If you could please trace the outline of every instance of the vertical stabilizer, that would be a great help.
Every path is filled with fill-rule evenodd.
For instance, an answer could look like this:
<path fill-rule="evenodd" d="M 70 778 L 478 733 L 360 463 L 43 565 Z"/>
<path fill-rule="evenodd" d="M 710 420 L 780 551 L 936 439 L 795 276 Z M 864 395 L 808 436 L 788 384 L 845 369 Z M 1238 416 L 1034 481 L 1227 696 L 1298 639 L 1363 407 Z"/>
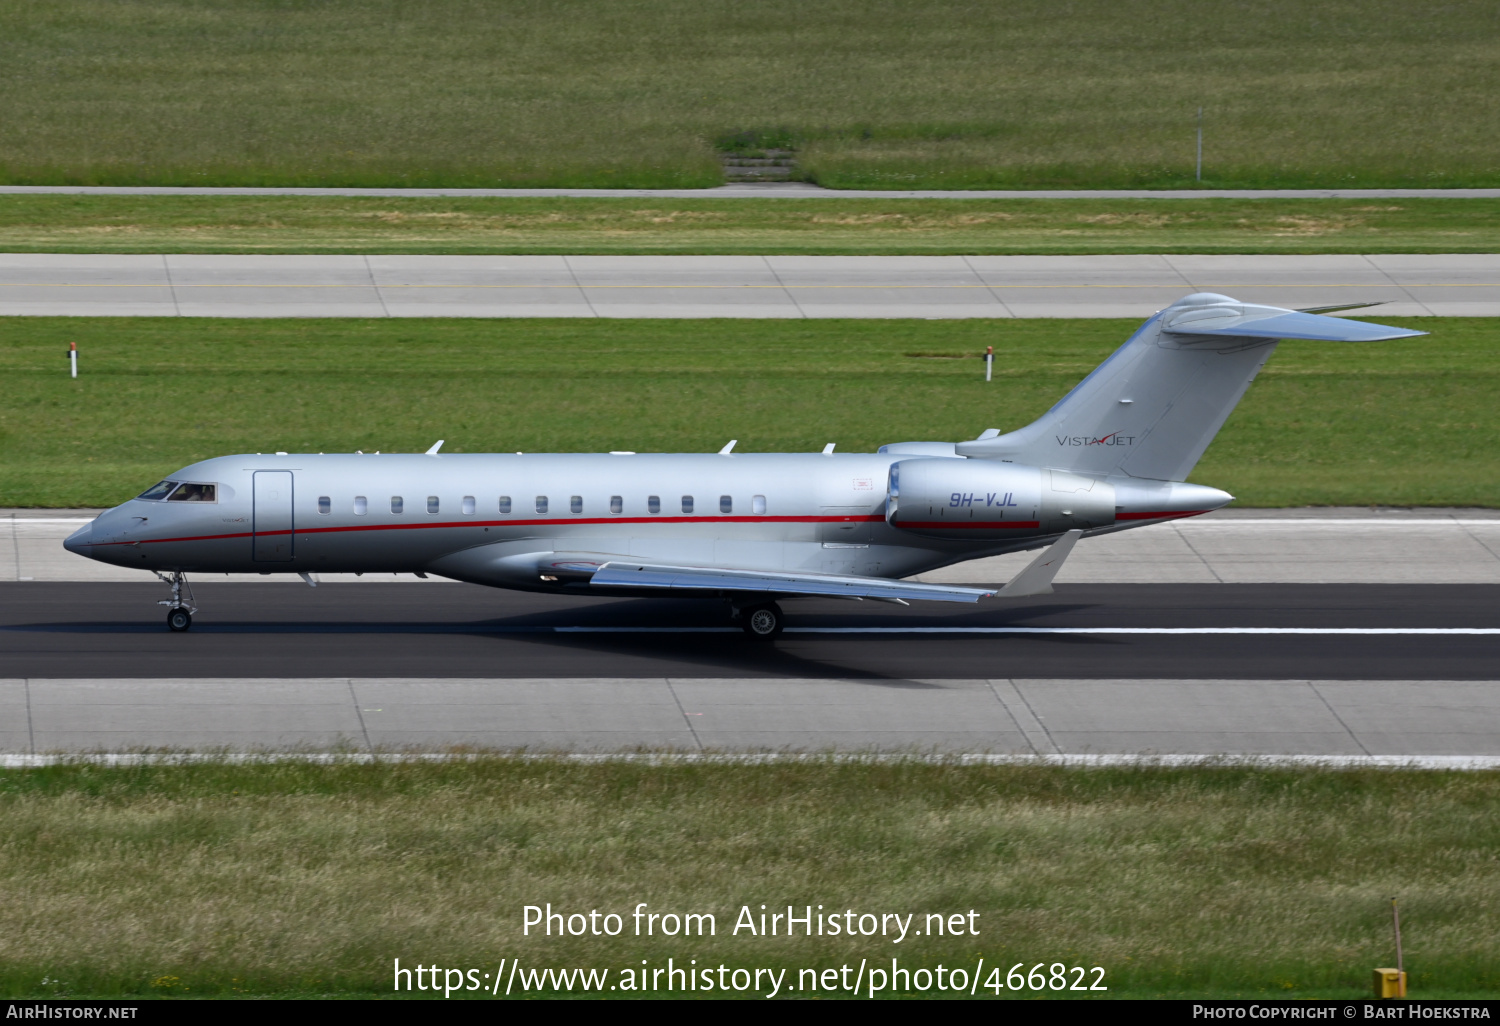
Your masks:
<path fill-rule="evenodd" d="M 999 459 L 1079 473 L 1117 475 L 1165 481 L 1184 481 L 1280 340 L 1291 338 L 1348 341 L 1370 341 L 1424 334 L 1420 332 L 1239 302 L 1221 294 L 1192 294 L 1148 320 L 1132 337 L 1041 418 L 1024 428 L 992 438 L 959 443 L 955 451 L 961 456 Z"/>

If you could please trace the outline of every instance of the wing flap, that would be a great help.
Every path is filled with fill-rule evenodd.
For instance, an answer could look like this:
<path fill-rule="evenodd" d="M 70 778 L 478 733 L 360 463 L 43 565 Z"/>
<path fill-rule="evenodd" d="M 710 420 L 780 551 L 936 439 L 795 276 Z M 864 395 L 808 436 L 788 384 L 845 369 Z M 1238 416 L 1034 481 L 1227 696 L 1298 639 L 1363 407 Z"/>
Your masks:
<path fill-rule="evenodd" d="M 600 566 L 590 578 L 590 586 L 601 587 L 744 592 L 790 595 L 813 595 L 890 600 L 930 600 L 972 603 L 995 594 L 994 590 L 917 583 L 899 580 L 778 571 L 774 572 L 713 568 L 668 566 L 612 561 Z"/>

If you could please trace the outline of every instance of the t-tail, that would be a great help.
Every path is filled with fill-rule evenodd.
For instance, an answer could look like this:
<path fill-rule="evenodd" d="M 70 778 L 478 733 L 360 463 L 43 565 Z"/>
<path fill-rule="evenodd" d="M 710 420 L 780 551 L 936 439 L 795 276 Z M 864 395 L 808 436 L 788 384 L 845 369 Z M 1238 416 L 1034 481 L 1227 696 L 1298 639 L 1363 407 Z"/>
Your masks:
<path fill-rule="evenodd" d="M 1423 332 L 1273 307 L 1247 304 L 1219 294 L 1198 293 L 1186 297 L 1150 318 L 1129 340 L 1038 420 L 1018 430 L 957 444 L 958 455 L 1007 461 L 1078 474 L 1120 476 L 1148 481 L 1184 482 L 1280 340 L 1293 339 L 1348 342 L 1377 341 L 1416 336 Z"/>

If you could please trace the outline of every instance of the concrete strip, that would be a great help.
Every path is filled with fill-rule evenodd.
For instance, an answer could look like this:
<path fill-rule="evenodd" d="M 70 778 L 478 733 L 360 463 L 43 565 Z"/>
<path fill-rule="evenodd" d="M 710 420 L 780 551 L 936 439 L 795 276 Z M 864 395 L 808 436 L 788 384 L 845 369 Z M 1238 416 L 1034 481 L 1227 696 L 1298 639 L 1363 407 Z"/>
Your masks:
<path fill-rule="evenodd" d="M 1031 749 L 1024 735 L 983 680 L 848 682 L 850 681 L 763 679 L 673 679 L 674 691 L 680 696 L 683 712 L 703 746 L 711 750 L 881 751 L 893 749 L 1026 752 Z"/>
<path fill-rule="evenodd" d="M 1446 755 L 1483 754 L 1500 756 L 1500 689 L 1470 682 L 1351 682 L 1323 681 L 1314 685 L 1329 707 L 1374 754 L 1403 755 L 1423 754 Z"/>
<path fill-rule="evenodd" d="M 1388 512 L 1374 517 L 1368 509 L 1317 510 L 1228 510 L 1196 518 L 1088 539 L 1076 549 L 1058 576 L 1058 583 L 1353 583 L 1392 584 L 1500 583 L 1500 511 L 1486 510 Z M 65 551 L 60 542 L 97 512 L 0 510 L 0 579 L 46 581 L 155 581 L 150 572 L 106 565 Z M 964 562 L 916 577 L 928 583 L 991 583 L 1011 579 L 1035 554 L 1018 553 Z M 323 574 L 322 582 L 423 582 L 420 578 L 403 574 Z M 203 580 L 264 581 L 265 574 L 199 577 Z"/>
<path fill-rule="evenodd" d="M 557 751 L 617 751 L 639 746 L 662 750 L 697 750 L 697 745 L 666 683 L 659 679 L 573 679 L 561 694 L 544 680 L 438 680 L 398 679 L 355 680 L 350 684 L 371 745 L 378 750 L 420 749 L 437 750 L 459 746 Z"/>
<path fill-rule="evenodd" d="M 28 680 L 31 741 L 36 751 L 113 750 L 191 746 L 199 750 L 302 749 L 369 749 L 345 679 L 257 680 L 178 678 L 125 682 L 114 680 Z M 218 667 L 200 666 L 205 676 Z"/>
<path fill-rule="evenodd" d="M 32 755 L 0 754 L 0 769 L 20 769 L 82 764 L 105 767 L 176 766 L 202 764 L 261 765 L 288 763 L 319 765 L 357 765 L 462 762 L 497 754 L 526 761 L 615 762 L 651 765 L 761 765 L 780 762 L 879 763 L 911 763 L 933 765 L 1034 766 L 1162 768 L 1312 768 L 1322 770 L 1375 769 L 1468 772 L 1500 769 L 1500 756 L 1379 756 L 1257 755 L 1227 756 L 1063 753 L 1048 755 L 973 753 L 844 753 L 750 752 L 742 753 L 651 751 L 641 752 L 564 752 L 472 753 L 461 751 L 421 752 L 251 752 L 235 753 L 170 751 L 162 752 L 89 753 Z"/>
<path fill-rule="evenodd" d="M 988 682 L 997 699 L 1006 710 L 1024 736 L 1033 752 L 1039 756 L 1047 756 L 1060 754 L 1055 741 L 1015 685 L 1014 681 L 1008 680 L 992 680 Z"/>
<path fill-rule="evenodd" d="M 1249 754 L 1296 753 L 1320 755 L 1368 754 L 1305 682 L 1136 680 L 1111 682 L 1043 680 L 1015 682 L 1061 750 L 1073 752 L 1168 752 L 1188 754 L 1242 753 Z"/>
<path fill-rule="evenodd" d="M 1500 583 L 1500 511 L 1476 510 L 1437 515 L 1390 514 L 1380 517 L 1358 516 L 1358 509 L 1321 511 L 1316 517 L 1305 511 L 1229 511 L 1085 540 L 1074 552 L 1057 577 L 1058 583 L 1368 583 L 1373 584 Z M 917 580 L 932 583 L 989 583 L 1011 579 L 1035 554 L 1016 553 L 969 561 L 918 576 Z"/>
<path fill-rule="evenodd" d="M 1245 301 L 1299 308 L 1350 302 L 1385 303 L 1374 312 L 1390 316 L 1500 316 L 1500 255 L 1159 256 L 1155 255 L 992 257 L 492 256 L 377 256 L 0 254 L 0 315 L 123 315 L 257 317 L 527 317 L 531 316 L 861 318 L 1145 317 L 1192 291 L 1225 292 Z"/>
<path fill-rule="evenodd" d="M 704 189 L 599 189 L 555 188 L 475 189 L 453 188 L 187 187 L 57 186 L 0 185 L 0 194 L 259 196 L 412 197 L 497 198 L 551 197 L 612 198 L 777 198 L 970 199 L 1271 199 L 1500 198 L 1500 189 L 1437 189 L 1125 190 L 832 190 L 804 182 L 736 184 Z"/>
<path fill-rule="evenodd" d="M 1500 757 L 1500 681 L 1115 680 L 1111 679 L 1014 680 L 608 679 L 159 679 L 0 680 L 0 701 L 12 727 L 0 735 L 0 750 L 12 755 L 169 748 L 178 751 L 443 751 L 458 746 L 470 750 L 609 753 L 638 751 L 983 753 L 1026 756 L 1097 755 L 1372 757 Z M 1023 727 L 1011 713 L 1019 707 L 1035 713 Z M 17 691 L 30 693 L 29 708 L 16 701 Z"/>
<path fill-rule="evenodd" d="M 0 751 L 13 753 L 34 751 L 28 693 L 28 680 L 11 678 L 13 679 L 0 679 Z"/>

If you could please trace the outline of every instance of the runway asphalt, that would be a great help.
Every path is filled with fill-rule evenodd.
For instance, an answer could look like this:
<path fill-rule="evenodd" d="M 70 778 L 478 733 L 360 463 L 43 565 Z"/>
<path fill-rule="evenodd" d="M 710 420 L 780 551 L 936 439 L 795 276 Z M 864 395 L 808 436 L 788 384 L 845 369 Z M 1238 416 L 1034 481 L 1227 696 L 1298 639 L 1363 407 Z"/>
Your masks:
<path fill-rule="evenodd" d="M 1500 760 L 1500 512 L 1484 510 L 1232 510 L 1084 542 L 1066 565 L 1054 596 L 966 607 L 788 600 L 790 630 L 770 647 L 749 642 L 714 601 L 545 598 L 409 577 L 325 578 L 318 589 L 252 575 L 195 579 L 200 612 L 190 634 L 170 634 L 162 622 L 160 582 L 68 554 L 59 543 L 90 511 L 0 511 L 0 571 L 0 758 L 56 751 L 441 751 L 451 747 L 589 752 L 730 751 L 952 752 L 1065 757 L 1250 754 L 1347 759 Z M 926 578 L 994 584 L 1013 576 L 1025 554 L 960 563 Z"/>
<path fill-rule="evenodd" d="M 549 256 L 0 254 L 0 316 L 431 317 L 626 317 L 890 318 L 1145 317 L 1194 291 L 1224 292 L 1240 300 L 1293 308 L 1349 303 L 1382 304 L 1369 314 L 1389 316 L 1500 316 L 1500 255 L 1196 255 L 843 257 L 743 256 Z"/>
<path fill-rule="evenodd" d="M 168 633 L 157 600 L 167 595 L 164 585 L 24 582 L 0 585 L 0 660 L 8 677 L 502 677 L 864 677 L 884 679 L 993 677 L 1181 678 L 1484 679 L 1500 676 L 1500 585 L 1407 586 L 1383 589 L 1344 585 L 1059 585 L 1055 595 L 962 607 L 927 602 L 909 608 L 829 600 L 787 600 L 789 633 L 771 647 L 756 646 L 731 625 L 726 607 L 714 601 L 536 596 L 452 583 L 413 587 L 354 584 L 202 583 L 194 585 L 200 609 L 191 633 Z M 1276 633 L 1218 633 L 1247 627 Z M 1153 633 L 1184 628 L 1209 633 Z M 1392 633 L 1339 633 L 1353 628 Z"/>
<path fill-rule="evenodd" d="M 208 583 L 197 588 L 201 611 L 192 632 L 172 635 L 160 621 L 160 585 L 0 583 L 0 752 L 179 750 L 439 751 L 457 744 L 468 748 L 614 752 L 640 750 L 1227 754 L 1500 756 L 1500 586 L 1072 585 L 1049 596 L 967 610 L 879 607 L 818 600 L 787 602 L 791 631 L 769 646 L 734 631 L 716 604 L 668 600 L 552 599 L 444 583 L 425 587 Z"/>

